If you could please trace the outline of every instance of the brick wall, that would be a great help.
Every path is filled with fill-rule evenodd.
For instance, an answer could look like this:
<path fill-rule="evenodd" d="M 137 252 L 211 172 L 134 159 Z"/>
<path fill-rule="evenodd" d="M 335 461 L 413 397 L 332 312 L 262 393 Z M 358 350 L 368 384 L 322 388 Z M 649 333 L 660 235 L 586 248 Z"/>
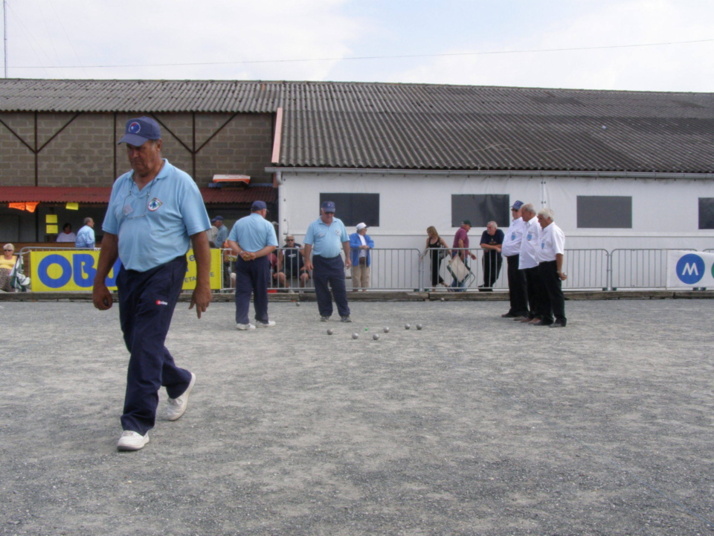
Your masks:
<path fill-rule="evenodd" d="M 111 184 L 116 176 L 129 169 L 124 146 L 116 146 L 116 141 L 121 137 L 126 120 L 137 115 L 115 114 L 61 114 L 42 113 L 37 116 L 37 140 L 35 140 L 35 113 L 2 113 L 0 120 L 0 185 L 41 186 L 106 186 Z M 240 114 L 231 119 L 231 114 L 185 114 L 156 115 L 163 126 L 163 154 L 171 163 L 193 175 L 199 186 L 207 186 L 214 174 L 248 174 L 254 183 L 270 184 L 272 179 L 263 169 L 270 164 L 273 135 L 273 116 L 269 114 Z M 18 140 L 18 135 L 30 148 Z M 38 154 L 36 167 L 34 151 Z"/>
<path fill-rule="evenodd" d="M 0 185 L 11 186 L 35 186 L 35 160 L 32 150 L 24 145 L 18 138 L 18 136 L 33 149 L 35 147 L 34 130 L 34 114 L 4 113 L 0 116 L 0 164 Z M 14 136 L 11 130 L 16 134 Z"/>

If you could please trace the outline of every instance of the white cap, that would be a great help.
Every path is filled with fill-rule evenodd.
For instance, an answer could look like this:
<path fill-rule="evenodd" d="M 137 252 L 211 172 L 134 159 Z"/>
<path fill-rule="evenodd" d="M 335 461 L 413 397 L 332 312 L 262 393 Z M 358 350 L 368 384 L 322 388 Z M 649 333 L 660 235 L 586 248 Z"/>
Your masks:
<path fill-rule="evenodd" d="M 367 228 L 367 226 L 365 223 L 361 222 L 362 223 L 358 223 L 356 226 L 357 231 L 359 231 L 363 229 Z"/>

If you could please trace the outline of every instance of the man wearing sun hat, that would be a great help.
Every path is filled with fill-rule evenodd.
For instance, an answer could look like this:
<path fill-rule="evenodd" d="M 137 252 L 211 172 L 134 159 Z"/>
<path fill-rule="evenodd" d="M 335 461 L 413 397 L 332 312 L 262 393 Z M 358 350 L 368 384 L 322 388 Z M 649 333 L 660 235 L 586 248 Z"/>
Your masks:
<path fill-rule="evenodd" d="M 367 233 L 368 226 L 363 222 L 359 222 L 356 227 L 356 232 L 350 235 L 351 262 L 352 266 L 351 270 L 353 291 L 360 290 L 365 291 L 370 285 L 371 256 L 370 251 L 374 246 L 374 241 Z"/>
<path fill-rule="evenodd" d="M 124 135 L 118 143 L 126 143 L 127 154 L 132 170 L 120 176 L 114 183 L 102 228 L 104 233 L 93 289 L 93 303 L 97 309 L 106 310 L 112 307 L 112 296 L 106 285 L 106 279 L 117 258 L 121 260 L 122 268 L 116 278 L 120 312 L 120 321 L 126 346 L 130 353 L 124 409 L 121 421 L 123 432 L 117 444 L 118 451 L 140 451 L 149 441 L 148 432 L 155 424 L 159 388 L 165 387 L 168 395 L 167 420 L 174 421 L 186 412 L 188 398 L 196 379 L 194 374 L 177 366 L 165 343 L 174 309 L 182 289 L 187 267 L 186 253 L 193 248 L 197 269 L 196 283 L 189 308 L 195 307 L 199 318 L 211 301 L 210 278 L 210 253 L 207 234 L 210 224 L 200 191 L 191 176 L 172 165 L 161 154 L 162 143 L 160 126 L 151 117 L 141 117 L 127 121 Z"/>

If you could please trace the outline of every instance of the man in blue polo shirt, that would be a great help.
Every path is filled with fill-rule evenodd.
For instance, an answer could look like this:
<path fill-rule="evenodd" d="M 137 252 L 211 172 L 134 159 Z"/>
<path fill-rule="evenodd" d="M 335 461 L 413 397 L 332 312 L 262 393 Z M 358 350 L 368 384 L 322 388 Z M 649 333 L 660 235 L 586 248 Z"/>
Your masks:
<path fill-rule="evenodd" d="M 84 220 L 84 225 L 78 232 L 75 239 L 75 247 L 85 249 L 95 249 L 95 243 L 94 220 L 90 217 L 86 217 Z"/>
<path fill-rule="evenodd" d="M 256 325 L 260 327 L 271 327 L 275 325 L 275 321 L 270 321 L 268 315 L 268 298 L 267 291 L 270 281 L 270 272 L 269 255 L 279 246 L 273 225 L 265 219 L 267 212 L 267 204 L 260 199 L 252 203 L 251 214 L 238 220 L 229 233 L 228 242 L 233 254 L 237 256 L 235 264 L 236 282 L 235 298 L 236 304 L 236 329 L 241 330 L 253 330 L 256 326 L 250 323 L 248 316 L 251 294 L 254 296 L 254 301 Z"/>
<path fill-rule="evenodd" d="M 313 276 L 319 313 L 323 322 L 327 321 L 333 312 L 332 299 L 334 298 L 342 322 L 351 322 L 345 282 L 345 268 L 351 267 L 349 237 L 342 221 L 334 216 L 336 208 L 334 202 L 326 201 L 321 206 L 321 213 L 319 218 L 310 224 L 306 232 L 304 253 L 306 269 L 313 271 Z M 345 255 L 344 263 L 340 254 L 342 251 Z"/>
<path fill-rule="evenodd" d="M 121 326 L 126 346 L 130 353 L 124 409 L 121 419 L 123 432 L 117 444 L 118 451 L 137 451 L 149 442 L 148 430 L 154 427 L 159 398 L 158 391 L 164 385 L 169 396 L 167 419 L 173 421 L 183 416 L 196 378 L 190 371 L 177 367 L 165 344 L 173 312 L 181 291 L 187 268 L 186 254 L 192 245 L 197 266 L 197 280 L 189 308 L 195 307 L 199 318 L 211 301 L 210 278 L 210 253 L 206 231 L 210 224 L 203 200 L 196 184 L 190 176 L 172 165 L 161 156 L 162 139 L 159 124 L 148 116 L 127 121 L 125 134 L 118 143 L 126 143 L 127 153 L 132 170 L 119 177 L 114 183 L 103 225 L 104 235 L 93 288 L 93 303 L 96 308 L 107 311 L 112 305 L 112 296 L 106 285 L 106 278 L 117 257 L 121 260 L 122 268 L 117 277 Z"/>

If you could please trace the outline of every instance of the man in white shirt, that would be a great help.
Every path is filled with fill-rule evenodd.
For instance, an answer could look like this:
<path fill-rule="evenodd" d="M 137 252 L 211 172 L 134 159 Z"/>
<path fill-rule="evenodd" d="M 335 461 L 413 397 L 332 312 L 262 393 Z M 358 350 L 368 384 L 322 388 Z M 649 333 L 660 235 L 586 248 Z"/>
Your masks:
<path fill-rule="evenodd" d="M 523 233 L 519 255 L 519 271 L 523 273 L 526 281 L 526 287 L 529 310 L 526 316 L 514 319 L 517 321 L 533 323 L 540 321 L 542 317 L 543 294 L 544 290 L 538 276 L 538 265 L 537 254 L 540 244 L 540 225 L 536 216 L 536 210 L 530 202 L 521 207 L 521 214 L 524 222 Z"/>
<path fill-rule="evenodd" d="M 565 237 L 563 232 L 553 221 L 554 214 L 552 210 L 546 208 L 539 211 L 537 217 L 541 227 L 540 242 L 537 257 L 539 262 L 538 273 L 545 289 L 543 316 L 540 322 L 533 325 L 556 327 L 566 327 L 567 320 L 565 316 L 564 305 L 564 297 L 561 284 L 568 277 L 563 271 Z"/>
<path fill-rule="evenodd" d="M 76 234 L 72 230 L 72 225 L 69 223 L 65 223 L 63 227 L 63 232 L 59 233 L 57 237 L 56 242 L 61 243 L 74 243 L 76 240 Z"/>
<path fill-rule="evenodd" d="M 500 251 L 507 261 L 507 271 L 509 290 L 510 309 L 507 313 L 500 315 L 504 318 L 522 318 L 528 315 L 528 306 L 525 275 L 523 271 L 519 270 L 519 256 L 525 225 L 521 213 L 523 202 L 518 200 L 510 207 L 513 220 L 506 232 Z"/>

